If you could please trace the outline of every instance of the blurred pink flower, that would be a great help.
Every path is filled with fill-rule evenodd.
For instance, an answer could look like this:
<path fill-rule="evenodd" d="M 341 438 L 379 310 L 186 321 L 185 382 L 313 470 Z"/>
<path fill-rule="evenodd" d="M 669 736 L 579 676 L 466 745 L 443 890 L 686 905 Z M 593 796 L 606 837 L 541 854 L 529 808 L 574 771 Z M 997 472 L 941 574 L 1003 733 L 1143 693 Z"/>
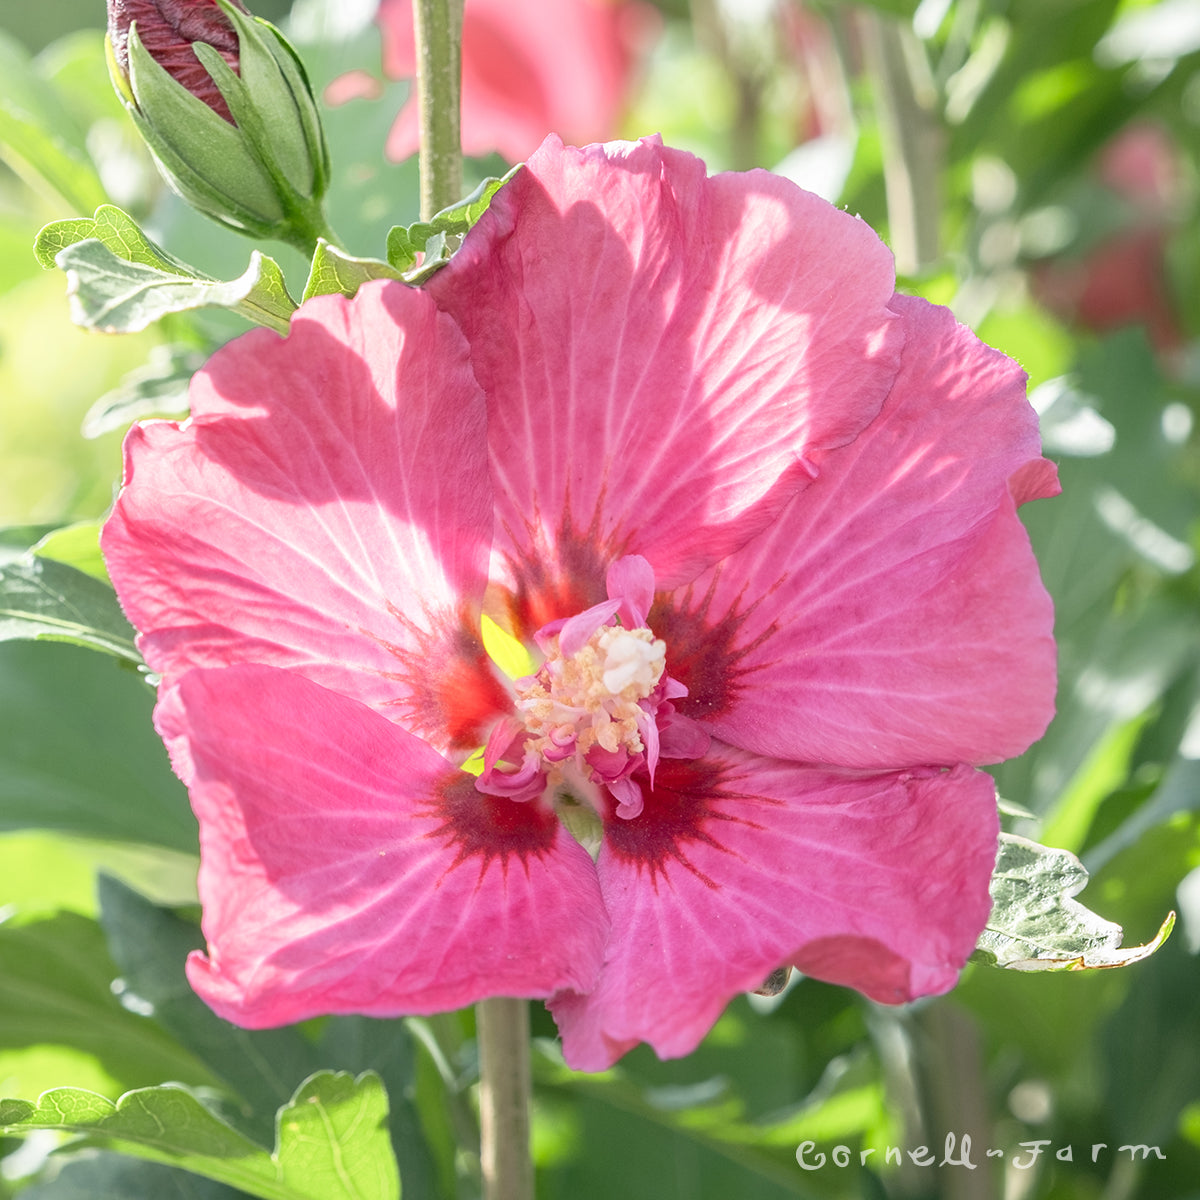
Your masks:
<path fill-rule="evenodd" d="M 551 131 L 576 144 L 612 138 L 626 97 L 635 49 L 648 33 L 652 11 L 626 0 L 466 0 L 462 52 L 462 143 L 465 154 L 482 157 L 495 151 L 512 163 L 525 160 Z M 411 0 L 382 0 L 377 18 L 384 40 L 384 72 L 392 78 L 410 78 L 416 75 Z M 399 115 L 387 142 L 388 157 L 399 162 L 418 149 L 418 117 L 414 94 Z"/>
<path fill-rule="evenodd" d="M 1127 211 L 1125 225 L 1088 248 L 1082 256 L 1064 255 L 1035 265 L 1032 288 L 1039 301 L 1059 316 L 1098 333 L 1134 325 L 1143 325 L 1156 348 L 1167 353 L 1180 347 L 1185 339 L 1167 277 L 1166 250 L 1178 223 L 1183 186 L 1178 150 L 1166 128 L 1150 123 L 1133 123 L 1121 131 L 1100 151 L 1094 171 L 1100 183 L 1123 202 Z"/>
<path fill-rule="evenodd" d="M 152 58 L 186 89 L 232 124 L 233 118 L 223 97 L 192 49 L 193 42 L 203 42 L 213 46 L 234 70 L 238 70 L 238 38 L 231 23 L 214 0 L 107 0 L 108 30 L 117 66 L 128 75 L 128 37 L 131 24 L 136 22 L 138 36 Z M 235 7 L 246 11 L 240 0 L 231 0 Z"/>
<path fill-rule="evenodd" d="M 550 138 L 496 198 L 450 263 L 422 291 L 386 282 L 304 304 L 287 339 L 256 330 L 221 350 L 193 382 L 190 422 L 146 422 L 128 435 L 125 485 L 103 536 L 109 568 L 150 667 L 163 676 L 157 721 L 200 820 L 206 954 L 190 961 L 192 985 L 221 1015 L 246 1026 L 269 1026 L 329 1012 L 429 1013 L 499 994 L 547 998 L 573 1066 L 601 1069 L 643 1039 L 665 1057 L 692 1051 L 729 1000 L 784 963 L 890 1003 L 950 989 L 986 921 L 998 829 L 993 784 L 976 766 L 1020 753 L 1049 722 L 1055 689 L 1051 609 L 1016 507 L 1057 490 L 1017 366 L 930 304 L 895 294 L 891 256 L 866 225 L 768 172 L 708 177 L 700 160 L 650 141 L 573 150 Z M 483 611 L 536 653 L 534 675 L 508 681 L 490 665 L 479 634 Z M 486 743 L 481 777 L 458 767 Z"/>

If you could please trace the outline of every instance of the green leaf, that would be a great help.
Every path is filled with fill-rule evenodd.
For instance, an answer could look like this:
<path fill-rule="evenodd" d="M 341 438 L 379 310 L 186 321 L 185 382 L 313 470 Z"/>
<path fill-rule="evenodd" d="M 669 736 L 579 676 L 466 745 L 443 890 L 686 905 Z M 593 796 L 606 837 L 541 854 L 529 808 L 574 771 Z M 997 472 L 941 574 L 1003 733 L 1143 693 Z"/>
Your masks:
<path fill-rule="evenodd" d="M 303 294 L 303 301 L 318 295 L 337 293 L 352 297 L 363 283 L 378 278 L 403 279 L 402 273 L 387 263 L 368 258 L 358 258 L 345 255 L 323 239 L 319 239 L 312 261 L 310 272 Z"/>
<path fill-rule="evenodd" d="M 67 910 L 91 917 L 97 913 L 94 870 L 79 845 L 45 832 L 7 832 L 0 834 L 0 877 L 4 880 L 3 899 L 24 916 L 47 915 Z M 41 1086 L 48 1087 L 65 1080 L 49 1079 Z"/>
<path fill-rule="evenodd" d="M 171 772 L 165 751 L 150 722 L 155 696 L 140 674 L 123 661 L 63 644 L 16 641 L 0 645 L 0 817 L 0 830 L 48 829 L 99 840 L 162 847 L 193 855 L 198 852 L 196 824 L 183 787 Z"/>
<path fill-rule="evenodd" d="M 631 1171 L 640 1182 L 638 1196 L 683 1195 L 708 1198 L 738 1196 L 813 1197 L 806 1177 L 796 1169 L 795 1148 L 802 1139 L 851 1142 L 878 1123 L 883 1103 L 882 1088 L 844 1060 L 834 1094 L 824 1097 L 821 1106 L 796 1105 L 773 1112 L 760 1121 L 749 1120 L 727 1074 L 710 1072 L 693 1081 L 684 1072 L 700 1075 L 699 1063 L 687 1060 L 667 1066 L 665 1086 L 662 1072 L 648 1072 L 658 1083 L 640 1085 L 626 1065 L 596 1075 L 567 1070 L 553 1044 L 535 1039 L 532 1063 L 541 1106 L 555 1112 L 559 1122 L 574 1131 L 575 1146 L 620 1145 L 628 1148 L 620 1157 L 598 1155 L 564 1172 L 562 1194 L 620 1195 Z M 759 1077 L 767 1088 L 781 1086 L 760 1066 Z M 680 1162 L 687 1162 L 684 1189 L 677 1171 Z M 711 1040 L 696 1052 L 703 1058 Z M 743 1041 L 736 1049 L 743 1052 L 749 1049 Z"/>
<path fill-rule="evenodd" d="M 377 1074 L 367 1071 L 356 1079 L 347 1073 L 320 1072 L 300 1087 L 290 1107 L 280 1112 L 277 1157 L 283 1176 L 305 1183 L 307 1190 L 298 1194 L 312 1196 L 316 1200 L 398 1200 L 400 1193 L 397 1167 L 387 1131 L 387 1097 Z"/>
<path fill-rule="evenodd" d="M 155 245 L 126 213 L 113 205 L 100 205 L 91 219 L 80 218 L 50 223 L 39 232 L 33 253 L 44 267 L 59 266 L 68 273 L 68 287 L 73 321 L 83 326 L 109 332 L 133 332 L 168 314 L 208 306 L 230 308 L 248 319 L 286 334 L 295 304 L 288 293 L 279 264 L 255 250 L 243 276 L 225 283 L 204 275 Z"/>
<path fill-rule="evenodd" d="M 50 223 L 40 230 L 34 242 L 34 256 L 44 269 L 52 269 L 56 266 L 55 259 L 58 253 L 67 247 L 90 237 L 96 237 L 96 221 L 92 218 L 71 218 Z"/>
<path fill-rule="evenodd" d="M 50 223 L 41 230 L 35 240 L 34 253 L 42 266 L 51 269 L 56 265 L 58 253 L 82 240 L 97 239 L 117 256 L 131 262 L 168 272 L 192 273 L 190 268 L 151 241 L 132 218 L 117 206 L 104 204 L 97 207 L 92 218 L 76 218 Z"/>
<path fill-rule="evenodd" d="M 1001 834 L 999 854 L 991 885 L 994 908 L 976 949 L 976 958 L 990 965 L 1025 971 L 1053 971 L 1121 967 L 1148 957 L 1167 939 L 1175 922 L 1175 914 L 1170 912 L 1153 941 L 1142 946 L 1122 948 L 1122 927 L 1098 916 L 1072 898 L 1085 887 L 1089 874 L 1076 857 L 1068 851 L 1046 847 L 1015 835 Z"/>
<path fill-rule="evenodd" d="M 429 222 L 418 222 L 408 227 L 394 226 L 387 236 L 387 254 L 389 263 L 398 271 L 404 272 L 409 282 L 418 284 L 447 262 L 459 239 L 472 227 L 487 210 L 495 193 L 520 169 L 519 164 L 503 176 L 487 178 L 466 198 L 434 215 Z M 417 254 L 424 254 L 424 261 L 417 267 Z"/>
<path fill-rule="evenodd" d="M 165 1077 L 206 1085 L 212 1080 L 204 1065 L 154 1023 L 124 1007 L 111 988 L 117 971 L 107 951 L 103 934 L 97 922 L 73 913 L 59 913 L 51 918 L 25 921 L 10 920 L 0 927 L 0 1048 L 10 1050 L 45 1044 L 70 1047 L 94 1057 L 118 1088 L 141 1087 Z"/>
<path fill-rule="evenodd" d="M 99 537 L 103 522 L 98 520 L 79 522 L 55 529 L 44 536 L 32 547 L 32 552 L 36 557 L 49 559 L 69 565 L 111 587 L 99 543 Z"/>
<path fill-rule="evenodd" d="M 158 415 L 182 415 L 188 411 L 188 390 L 191 378 L 207 359 L 205 355 L 186 345 L 172 344 L 155 346 L 145 364 L 128 373 L 116 387 L 98 398 L 84 417 L 82 431 L 83 437 L 92 439 L 146 417 Z"/>
<path fill-rule="evenodd" d="M 249 1135 L 265 1142 L 273 1131 L 276 1109 L 288 1100 L 297 1082 L 325 1067 L 379 1072 L 391 1096 L 389 1120 L 392 1141 L 402 1161 L 404 1183 L 418 1197 L 434 1196 L 432 1167 L 412 1101 L 405 1095 L 412 1090 L 415 1049 L 406 1022 L 345 1016 L 329 1019 L 316 1046 L 296 1028 L 252 1031 L 241 1029 L 216 1016 L 197 996 L 187 981 L 183 968 L 189 952 L 204 945 L 199 927 L 154 904 L 116 880 L 101 876 L 98 887 L 103 926 L 113 955 L 130 992 L 153 1006 L 156 1020 L 208 1066 L 237 1096 L 230 1120 Z"/>
<path fill-rule="evenodd" d="M 1195 1003 L 1197 979 L 1196 958 L 1178 938 L 1143 971 L 1138 971 L 1126 998 L 1098 1031 L 1103 1067 L 1105 1109 L 1126 1141 L 1165 1144 L 1178 1126 L 1181 1110 L 1196 1100 L 1200 1065 L 1200 1007 Z"/>
<path fill-rule="evenodd" d="M 143 661 L 134 643 L 134 631 L 124 616 L 112 589 L 92 576 L 63 563 L 30 555 L 0 566 L 0 641 L 15 639 L 66 641 L 104 651 L 138 664 Z"/>
<path fill-rule="evenodd" d="M 129 1092 L 116 1103 L 82 1089 L 51 1089 L 36 1102 L 0 1100 L 0 1128 L 13 1134 L 48 1129 L 82 1134 L 138 1157 L 181 1168 L 236 1187 L 265 1200 L 399 1200 L 399 1177 L 386 1129 L 387 1099 L 378 1076 L 368 1072 L 356 1079 L 344 1073 L 319 1072 L 300 1086 L 290 1104 L 280 1110 L 275 1151 L 270 1154 L 217 1118 L 187 1089 L 171 1084 Z"/>
<path fill-rule="evenodd" d="M 389 1125 L 392 1144 L 400 1162 L 402 1184 L 411 1196 L 433 1199 L 441 1193 L 436 1186 L 433 1161 L 416 1099 L 417 1048 L 407 1020 L 382 1020 L 358 1016 L 340 1016 L 327 1021 L 316 1049 L 316 1058 L 321 1062 L 357 1072 L 369 1069 L 376 1071 L 383 1080 L 389 1094 Z"/>
<path fill-rule="evenodd" d="M 102 874 L 98 883 L 101 917 L 112 954 L 131 993 L 152 1006 L 156 1020 L 209 1067 L 238 1098 L 232 1120 L 247 1134 L 268 1144 L 274 1128 L 276 1111 L 289 1100 L 298 1082 L 330 1063 L 318 1061 L 312 1043 L 295 1028 L 256 1031 L 244 1030 L 218 1017 L 201 1001 L 188 983 L 183 969 L 189 952 L 205 947 L 199 926 L 155 905 L 120 882 Z"/>
<path fill-rule="evenodd" d="M 118 257 L 98 239 L 87 239 L 61 250 L 55 261 L 67 274 L 72 320 L 83 327 L 108 332 L 135 332 L 167 314 L 209 306 L 228 308 L 257 323 L 285 334 L 295 305 L 288 294 L 279 265 L 257 251 L 252 252 L 249 266 L 240 278 L 227 282 L 212 281 L 194 274 L 171 273 Z"/>

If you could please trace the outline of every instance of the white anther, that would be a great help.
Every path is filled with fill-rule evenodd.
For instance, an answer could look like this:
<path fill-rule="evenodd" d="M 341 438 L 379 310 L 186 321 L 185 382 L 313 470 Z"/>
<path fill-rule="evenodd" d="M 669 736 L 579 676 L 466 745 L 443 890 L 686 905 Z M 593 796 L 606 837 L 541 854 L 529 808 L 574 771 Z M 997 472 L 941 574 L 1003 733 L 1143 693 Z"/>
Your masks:
<path fill-rule="evenodd" d="M 665 663 L 665 642 L 654 639 L 648 629 L 629 630 L 618 627 L 607 627 L 600 632 L 597 647 L 604 655 L 600 678 L 606 690 L 615 696 L 623 693 L 633 684 L 639 697 L 647 697 L 661 679 Z"/>

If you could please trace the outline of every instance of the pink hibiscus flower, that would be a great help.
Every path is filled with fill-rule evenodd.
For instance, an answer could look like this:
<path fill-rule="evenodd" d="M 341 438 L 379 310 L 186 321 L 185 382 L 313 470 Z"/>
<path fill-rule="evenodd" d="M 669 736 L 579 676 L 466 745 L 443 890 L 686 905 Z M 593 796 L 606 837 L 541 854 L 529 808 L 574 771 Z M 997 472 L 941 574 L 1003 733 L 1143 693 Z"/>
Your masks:
<path fill-rule="evenodd" d="M 467 0 L 464 12 L 462 55 L 462 141 L 465 154 L 482 157 L 495 151 L 514 164 L 527 158 L 549 132 L 556 131 L 570 141 L 587 142 L 611 138 L 626 95 L 635 45 L 644 40 L 653 13 L 626 0 Z M 411 0 L 382 0 L 377 18 L 383 37 L 383 67 L 391 78 L 412 78 L 416 70 Z M 386 149 L 388 157 L 398 162 L 416 152 L 420 136 L 415 95 L 401 112 L 389 136 Z"/>
<path fill-rule="evenodd" d="M 1168 272 L 1168 248 L 1182 221 L 1186 191 L 1179 151 L 1168 131 L 1159 125 L 1139 122 L 1127 126 L 1104 147 L 1097 159 L 1095 174 L 1100 184 L 1126 207 L 1124 226 L 1089 247 L 1082 256 L 1065 255 L 1035 263 L 1032 274 L 1033 291 L 1038 300 L 1060 317 L 1101 334 L 1132 325 L 1143 325 L 1156 349 L 1171 358 L 1184 344 L 1185 336 Z"/>
<path fill-rule="evenodd" d="M 782 963 L 892 1003 L 951 988 L 987 917 L 997 829 L 993 782 L 974 766 L 1016 755 L 1041 734 L 1053 711 L 1052 611 L 1015 508 L 1058 489 L 1016 366 L 929 303 L 896 295 L 890 254 L 866 225 L 768 172 L 707 177 L 702 162 L 652 141 L 568 150 L 551 138 L 499 194 L 453 260 L 421 291 L 386 282 L 303 305 L 287 338 L 256 330 L 221 350 L 194 380 L 189 422 L 146 422 L 129 434 L 125 485 L 103 537 L 111 574 L 162 689 L 156 720 L 200 819 L 206 954 L 188 964 L 194 988 L 225 1018 L 257 1028 L 330 1012 L 429 1013 L 499 994 L 547 998 L 573 1066 L 602 1069 L 642 1039 L 666 1057 L 691 1051 L 735 993 L 755 988 Z M 490 664 L 479 633 L 484 612 L 534 651 L 532 674 L 509 681 Z M 481 776 L 459 766 L 486 745 Z"/>

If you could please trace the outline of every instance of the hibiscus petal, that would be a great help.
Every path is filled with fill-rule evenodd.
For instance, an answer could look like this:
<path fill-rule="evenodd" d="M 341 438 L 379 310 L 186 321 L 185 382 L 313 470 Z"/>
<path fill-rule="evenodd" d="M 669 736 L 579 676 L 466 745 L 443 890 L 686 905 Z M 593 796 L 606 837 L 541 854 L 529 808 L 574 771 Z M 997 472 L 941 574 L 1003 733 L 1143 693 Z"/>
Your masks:
<path fill-rule="evenodd" d="M 488 669 L 478 631 L 492 523 L 486 459 L 485 411 L 459 332 L 421 292 L 392 283 L 364 286 L 353 301 L 335 295 L 311 301 L 297 313 L 286 341 L 265 330 L 245 335 L 217 353 L 192 383 L 193 418 L 183 425 L 154 421 L 131 429 L 126 444 L 126 483 L 102 538 L 110 572 L 129 618 L 144 632 L 140 644 L 151 667 L 169 678 L 190 667 L 254 661 L 298 669 L 324 685 L 372 704 L 442 746 L 478 746 L 480 725 L 508 702 Z M 429 662 L 439 663 L 439 684 L 428 679 Z"/>
<path fill-rule="evenodd" d="M 909 334 L 902 371 L 880 417 L 851 444 L 826 456 L 818 477 L 770 530 L 651 614 L 650 625 L 668 644 L 667 668 L 691 690 L 678 709 L 709 724 L 718 737 L 757 752 L 797 760 L 873 769 L 898 768 L 914 763 L 994 762 L 1020 753 L 1042 734 L 1052 715 L 1056 673 L 1051 608 L 1015 505 L 1058 490 L 1053 466 L 1040 457 L 1036 417 L 1024 398 L 1024 375 L 1013 361 L 980 343 L 944 309 L 897 296 Z"/>
<path fill-rule="evenodd" d="M 630 555 L 617 560 L 610 565 L 606 575 L 606 588 L 609 596 L 621 600 L 620 620 L 628 628 L 645 627 L 647 614 L 652 606 L 655 592 L 655 581 L 653 569 L 642 556 Z"/>
<path fill-rule="evenodd" d="M 353 1012 L 379 1016 L 451 1010 L 491 995 L 544 996 L 561 987 L 588 990 L 599 969 L 608 924 L 590 858 L 547 810 L 479 795 L 472 777 L 367 707 L 288 672 L 264 666 L 190 671 L 160 699 L 155 721 L 189 790 L 201 827 L 202 863 L 199 880 L 209 954 L 192 956 L 188 976 L 198 993 L 222 1016 L 248 1028 L 278 1025 L 325 1013 Z"/>
<path fill-rule="evenodd" d="M 815 976 L 855 987 L 877 1001 L 894 1004 L 952 988 L 990 912 L 989 880 L 994 863 L 998 825 L 992 779 L 967 767 L 869 775 L 801 767 L 717 746 L 702 763 L 661 763 L 657 790 L 646 793 L 644 813 L 634 821 L 609 820 L 597 868 L 613 926 L 600 982 L 590 994 L 566 993 L 550 1001 L 569 1065 L 582 1070 L 602 1070 L 639 1041 L 647 1041 L 663 1058 L 685 1055 L 695 1048 L 733 995 L 759 987 L 772 970 L 788 962 Z"/>
<path fill-rule="evenodd" d="M 499 521 L 493 575 L 513 593 L 513 621 L 522 634 L 602 600 L 607 566 L 625 553 L 645 556 L 662 588 L 689 579 L 763 529 L 811 474 L 811 457 L 850 440 L 877 415 L 895 374 L 903 333 L 888 307 L 895 283 L 890 254 L 866 225 L 767 171 L 706 178 L 703 162 L 651 140 L 567 150 L 551 137 L 495 199 L 451 263 L 430 281 L 429 290 L 466 332 L 477 377 L 488 396 L 490 449 Z"/>

